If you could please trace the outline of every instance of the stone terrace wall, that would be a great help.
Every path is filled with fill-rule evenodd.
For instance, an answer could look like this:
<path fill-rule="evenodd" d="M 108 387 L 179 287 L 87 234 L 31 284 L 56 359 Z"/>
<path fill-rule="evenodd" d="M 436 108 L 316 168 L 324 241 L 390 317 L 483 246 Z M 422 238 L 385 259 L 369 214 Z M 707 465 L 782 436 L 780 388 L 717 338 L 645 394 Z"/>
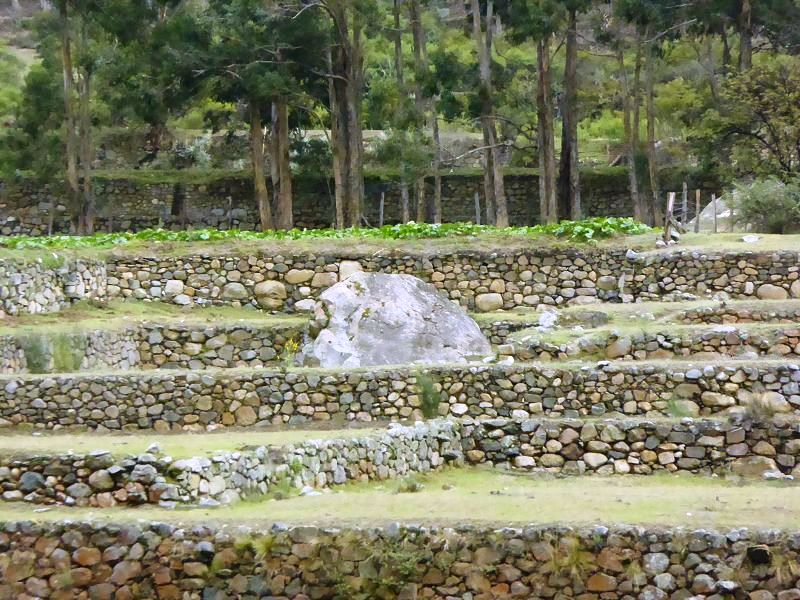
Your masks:
<path fill-rule="evenodd" d="M 704 420 L 685 419 L 680 422 L 660 421 L 644 421 L 640 419 L 543 421 L 494 419 L 466 425 L 462 435 L 467 462 L 529 469 L 541 469 L 564 474 L 649 474 L 659 471 L 685 471 L 722 474 L 731 471 L 739 475 L 780 477 L 786 475 L 800 476 L 800 423 L 794 420 L 776 420 L 768 424 L 747 423 L 743 425 Z"/>
<path fill-rule="evenodd" d="M 48 333 L 0 336 L 0 373 L 45 373 L 109 369 L 120 370 L 158 368 L 190 369 L 197 370 L 209 367 L 226 368 L 275 366 L 279 361 L 287 341 L 291 339 L 299 340 L 302 336 L 302 326 L 271 325 L 267 327 L 241 324 L 205 325 L 143 323 L 118 330 L 97 330 L 57 334 Z M 64 364 L 62 355 L 66 352 L 72 360 Z M 61 353 L 56 353 L 56 347 L 61 348 Z"/>
<path fill-rule="evenodd" d="M 602 301 L 658 300 L 686 294 L 707 295 L 723 293 L 736 298 L 782 299 L 800 296 L 800 259 L 797 252 L 761 253 L 705 253 L 685 251 L 632 255 L 622 251 L 586 251 L 540 250 L 508 254 L 462 253 L 428 257 L 407 255 L 379 256 L 268 256 L 264 255 L 196 256 L 161 258 L 112 258 L 105 267 L 107 277 L 103 277 L 103 264 L 94 264 L 80 272 L 80 277 L 35 265 L 22 267 L 12 262 L 0 262 L 0 297 L 7 313 L 57 310 L 71 299 L 88 296 L 100 299 L 128 298 L 167 301 L 181 305 L 208 304 L 251 305 L 271 310 L 309 309 L 309 303 L 345 273 L 360 269 L 375 272 L 412 274 L 432 283 L 451 299 L 470 309 L 488 311 L 526 306 L 580 304 Z"/>
<path fill-rule="evenodd" d="M 4 312 L 13 315 L 28 313 L 54 312 L 78 300 L 106 300 L 106 266 L 103 262 L 86 260 L 66 261 L 57 265 L 50 265 L 39 262 L 24 263 L 0 260 L 0 315 Z"/>
<path fill-rule="evenodd" d="M 272 493 L 277 489 L 325 488 L 354 481 L 385 480 L 436 470 L 447 464 L 460 464 L 462 458 L 460 425 L 445 421 L 432 421 L 411 426 L 392 425 L 387 432 L 379 435 L 364 435 L 354 431 L 351 438 L 308 441 L 281 447 L 263 447 L 233 452 L 217 452 L 212 456 L 176 460 L 162 455 L 144 454 L 117 459 L 107 452 L 97 451 L 89 455 L 33 456 L 22 455 L 0 458 L 0 498 L 7 501 L 23 500 L 39 504 L 59 504 L 104 507 L 153 503 L 170 506 L 178 502 L 199 502 L 206 506 L 237 501 L 243 497 Z"/>
<path fill-rule="evenodd" d="M 555 598 L 664 600 L 668 598 L 749 598 L 753 600 L 796 600 L 800 595 L 796 574 L 787 568 L 788 575 L 774 576 L 778 565 L 796 564 L 800 555 L 800 533 L 737 528 L 728 531 L 646 528 L 629 526 L 572 528 L 563 526 L 509 527 L 497 530 L 473 527 L 447 528 L 324 529 L 307 526 L 263 530 L 175 526 L 163 523 L 114 525 L 73 522 L 39 524 L 28 521 L 0 524 L 0 600 L 46 596 L 57 599 L 88 597 L 99 600 L 145 598 L 172 600 L 188 597 L 228 598 L 270 597 L 291 599 L 376 597 L 489 600 L 493 598 Z M 553 557 L 578 553 L 586 557 L 574 576 Z M 410 567 L 407 571 L 388 558 L 399 554 Z"/>
<path fill-rule="evenodd" d="M 241 256 L 115 259 L 108 264 L 108 297 L 167 300 L 181 304 L 252 304 L 292 310 L 298 302 L 316 297 L 327 287 L 337 282 L 344 264 L 349 272 L 360 268 L 366 271 L 411 274 L 431 283 L 467 309 L 487 310 L 544 304 L 557 305 L 595 302 L 599 300 L 657 300 L 677 294 L 710 294 L 723 292 L 734 298 L 779 298 L 800 297 L 800 259 L 797 252 L 763 253 L 704 253 L 684 251 L 651 254 L 628 257 L 624 251 L 561 251 L 540 250 L 506 255 L 466 253 L 430 257 L 400 256 Z"/>
<path fill-rule="evenodd" d="M 246 177 L 233 176 L 203 183 L 139 182 L 121 179 L 95 178 L 95 187 L 98 209 L 97 230 L 129 231 L 161 226 L 178 229 L 197 227 L 256 229 L 258 218 L 251 181 Z M 60 187 L 43 186 L 28 181 L 10 186 L 0 198 L 0 235 L 44 235 L 51 224 L 51 207 L 55 207 L 52 226 L 54 232 L 68 232 L 70 225 L 63 192 Z M 588 174 L 582 181 L 582 202 L 586 216 L 632 216 L 632 211 L 625 169 L 607 173 Z M 322 179 L 299 179 L 295 180 L 294 219 L 297 227 L 316 228 L 330 227 L 334 219 L 333 200 L 333 184 Z M 477 191 L 480 198 L 480 222 L 487 222 L 482 177 L 473 175 L 443 175 L 442 180 L 442 206 L 444 222 L 476 221 L 474 196 Z M 538 179 L 536 175 L 506 175 L 505 185 L 511 225 L 530 225 L 538 222 Z M 400 223 L 402 213 L 399 190 L 396 184 L 368 177 L 365 181 L 365 216 L 372 225 L 379 224 L 380 196 L 385 193 L 384 224 Z M 427 180 L 427 197 L 433 197 L 433 180 Z"/>
<path fill-rule="evenodd" d="M 800 322 L 800 306 L 796 307 L 765 304 L 746 308 L 731 306 L 712 306 L 682 311 L 677 319 L 688 324 L 719 323 L 724 324 L 747 323 L 790 323 L 795 324 Z"/>
<path fill-rule="evenodd" d="M 665 324 L 662 331 L 642 331 L 627 335 L 617 335 L 610 331 L 588 334 L 571 342 L 554 344 L 537 335 L 524 336 L 500 348 L 501 353 L 512 355 L 522 361 L 602 357 L 613 359 L 657 360 L 662 359 L 683 358 L 716 360 L 724 357 L 753 358 L 764 356 L 795 358 L 800 354 L 800 330 L 797 326 L 760 330 L 737 329 L 733 326 L 721 325 L 709 330 L 693 330 L 674 328 L 669 332 L 670 326 Z"/>
<path fill-rule="evenodd" d="M 235 370 L 201 373 L 160 371 L 137 373 L 0 377 L 0 418 L 6 426 L 27 423 L 46 429 L 75 426 L 112 429 L 201 430 L 210 425 L 246 426 L 338 419 L 366 421 L 422 416 L 416 369 L 408 368 L 359 370 L 344 373 L 310 370 L 284 372 Z M 662 365 L 612 363 L 587 367 L 550 367 L 539 365 L 448 367 L 425 369 L 440 392 L 439 415 L 526 418 L 531 415 L 565 416 L 600 415 L 613 411 L 634 415 L 695 414 L 712 415 L 739 409 L 755 399 L 769 405 L 773 411 L 800 413 L 800 366 L 789 364 L 773 364 L 694 367 L 680 364 Z"/>

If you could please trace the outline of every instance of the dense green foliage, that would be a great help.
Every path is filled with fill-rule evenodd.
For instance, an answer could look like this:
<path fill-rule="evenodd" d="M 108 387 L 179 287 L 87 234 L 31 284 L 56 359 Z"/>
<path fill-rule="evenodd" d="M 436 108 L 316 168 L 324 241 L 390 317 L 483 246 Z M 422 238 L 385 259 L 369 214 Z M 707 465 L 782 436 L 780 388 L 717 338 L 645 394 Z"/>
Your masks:
<path fill-rule="evenodd" d="M 662 174 L 669 169 L 697 168 L 729 185 L 737 179 L 775 176 L 786 183 L 800 171 L 800 58 L 800 0 L 696 0 L 668 3 L 657 0 L 500 0 L 473 3 L 450 0 L 319 0 L 212 0 L 201 2 L 170 0 L 61 0 L 25 23 L 38 55 L 24 80 L 19 60 L 0 46 L 0 115 L 9 122 L 0 138 L 0 171 L 4 180 L 31 176 L 43 182 L 68 181 L 76 195 L 78 175 L 69 176 L 69 160 L 81 147 L 80 171 L 104 168 L 174 171 L 203 168 L 252 173 L 262 208 L 270 201 L 273 213 L 291 213 L 291 173 L 338 175 L 337 200 L 356 197 L 348 211 L 360 211 L 364 169 L 385 172 L 390 183 L 411 188 L 421 175 L 483 164 L 490 149 L 501 148 L 503 166 L 539 168 L 547 181 L 551 157 L 559 153 L 567 121 L 577 125 L 577 161 L 582 167 L 620 165 L 629 173 L 632 205 L 643 206 L 642 196 L 677 188 Z M 236 160 L 213 162 L 202 145 L 210 138 L 180 130 L 188 127 L 240 136 Z M 98 132 L 129 131 L 145 140 L 134 156 L 116 157 Z M 422 191 L 414 187 L 415 217 L 436 218 Z M 566 61 L 568 39 L 577 39 L 575 74 L 570 78 Z M 634 211 L 644 222 L 659 222 L 654 213 Z M 564 162 L 559 165 L 559 195 L 564 197 Z M 486 142 L 489 121 L 496 130 L 495 142 Z M 570 216 L 559 197 L 559 218 Z M 503 197 L 502 185 L 485 187 Z M 69 133 L 81 137 L 70 150 Z M 378 134 L 362 134 L 361 128 L 381 130 Z M 262 179 L 279 191 L 261 189 Z M 348 223 L 361 223 L 358 213 Z"/>
<path fill-rule="evenodd" d="M 792 233 L 800 230 L 800 186 L 795 182 L 786 183 L 774 178 L 753 181 L 748 184 L 738 184 L 732 192 L 726 197 L 728 204 L 734 209 L 734 218 L 739 225 L 748 226 L 756 231 L 770 233 Z"/>
<path fill-rule="evenodd" d="M 111 247 L 137 242 L 190 242 L 268 240 L 335 239 L 372 239 L 405 240 L 465 237 L 475 237 L 487 234 L 522 236 L 551 236 L 577 242 L 590 242 L 619 235 L 633 235 L 646 233 L 650 228 L 629 218 L 594 218 L 581 221 L 564 221 L 555 225 L 541 225 L 529 227 L 512 227 L 503 229 L 469 223 L 429 224 L 412 222 L 398 225 L 389 225 L 379 228 L 299 230 L 257 232 L 253 231 L 204 229 L 184 231 L 171 231 L 158 229 L 129 233 L 96 234 L 89 236 L 67 236 L 31 237 L 23 236 L 0 238 L 0 247 L 15 249 L 66 249 Z"/>

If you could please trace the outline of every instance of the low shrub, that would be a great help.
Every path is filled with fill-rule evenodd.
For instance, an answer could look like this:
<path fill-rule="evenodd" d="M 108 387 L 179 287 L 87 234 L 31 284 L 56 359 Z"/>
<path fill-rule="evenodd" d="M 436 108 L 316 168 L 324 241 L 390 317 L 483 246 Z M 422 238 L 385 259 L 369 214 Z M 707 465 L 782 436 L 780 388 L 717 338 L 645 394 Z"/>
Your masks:
<path fill-rule="evenodd" d="M 735 224 L 760 232 L 781 234 L 800 231 L 800 186 L 797 182 L 785 183 L 775 178 L 755 180 L 751 183 L 739 183 L 727 197 L 727 202 L 734 212 L 733 219 Z"/>

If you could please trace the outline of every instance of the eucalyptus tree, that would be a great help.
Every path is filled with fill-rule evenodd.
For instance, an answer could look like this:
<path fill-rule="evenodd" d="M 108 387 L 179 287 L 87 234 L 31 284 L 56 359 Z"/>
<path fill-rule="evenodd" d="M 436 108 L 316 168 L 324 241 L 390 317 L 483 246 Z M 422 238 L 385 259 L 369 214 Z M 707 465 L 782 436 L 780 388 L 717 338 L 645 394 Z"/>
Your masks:
<path fill-rule="evenodd" d="M 247 112 L 250 132 L 250 153 L 254 190 L 262 229 L 278 228 L 287 229 L 292 227 L 292 179 L 289 158 L 289 103 L 299 93 L 298 65 L 309 65 L 313 62 L 309 55 L 316 50 L 307 41 L 319 35 L 314 15 L 297 2 L 265 2 L 261 0 L 209 0 L 204 23 L 209 36 L 207 47 L 201 50 L 195 58 L 201 60 L 194 73 L 204 81 L 205 92 L 222 101 L 243 103 Z M 269 153 L 274 193 L 274 204 L 266 184 L 265 153 Z M 271 134 L 267 135 L 265 122 L 271 122 Z"/>

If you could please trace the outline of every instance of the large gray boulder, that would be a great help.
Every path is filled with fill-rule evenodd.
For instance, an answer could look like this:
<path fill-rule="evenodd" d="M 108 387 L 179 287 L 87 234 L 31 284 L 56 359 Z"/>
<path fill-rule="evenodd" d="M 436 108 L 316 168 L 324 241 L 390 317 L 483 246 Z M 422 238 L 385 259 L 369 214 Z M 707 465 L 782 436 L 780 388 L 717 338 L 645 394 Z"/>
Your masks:
<path fill-rule="evenodd" d="M 492 353 L 491 345 L 472 318 L 460 307 L 439 294 L 433 286 L 409 275 L 357 272 L 323 292 L 315 308 L 315 317 L 308 329 L 307 340 L 300 357 L 302 364 L 328 368 L 417 363 L 421 364 L 462 363 L 480 359 Z"/>

